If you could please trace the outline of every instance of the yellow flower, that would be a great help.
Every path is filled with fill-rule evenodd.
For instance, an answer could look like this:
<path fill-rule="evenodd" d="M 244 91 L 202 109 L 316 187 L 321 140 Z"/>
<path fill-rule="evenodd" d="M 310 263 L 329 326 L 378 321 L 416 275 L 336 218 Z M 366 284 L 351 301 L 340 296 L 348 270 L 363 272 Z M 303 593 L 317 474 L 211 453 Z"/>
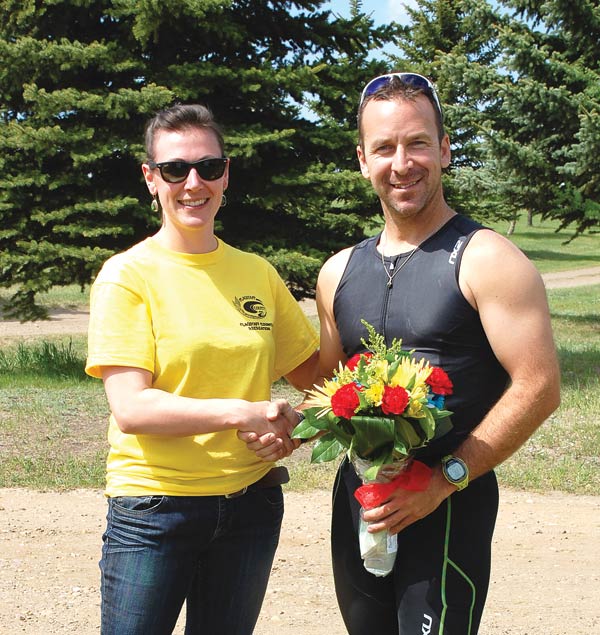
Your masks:
<path fill-rule="evenodd" d="M 377 381 L 372 384 L 367 388 L 363 392 L 364 396 L 369 404 L 376 407 L 380 406 L 382 402 L 384 389 L 384 385 L 383 381 Z"/>
<path fill-rule="evenodd" d="M 306 391 L 307 397 L 304 403 L 309 407 L 318 407 L 322 409 L 315 415 L 320 418 L 331 410 L 331 398 L 339 388 L 341 384 L 337 381 L 325 380 L 323 386 L 319 386 L 315 385 L 312 389 Z"/>
<path fill-rule="evenodd" d="M 423 417 L 423 403 L 426 402 L 427 388 L 424 383 L 414 387 L 414 388 L 410 393 L 410 399 L 409 404 L 407 407 L 405 416 L 419 418 Z"/>
<path fill-rule="evenodd" d="M 424 386 L 426 378 L 431 374 L 431 369 L 427 361 L 424 358 L 417 362 L 411 358 L 405 357 L 402 360 L 392 378 L 390 378 L 390 386 L 394 387 L 398 386 L 407 387 L 414 379 L 414 386 Z"/>
<path fill-rule="evenodd" d="M 427 386 L 423 383 L 415 385 L 413 389 L 410 393 L 411 398 L 421 401 L 421 402 L 426 401 L 428 391 Z"/>
<path fill-rule="evenodd" d="M 388 369 L 389 365 L 387 360 L 383 359 L 379 359 L 373 358 L 370 363 L 368 367 L 368 371 L 369 377 L 373 378 L 375 382 L 379 381 L 383 382 L 387 379 Z"/>

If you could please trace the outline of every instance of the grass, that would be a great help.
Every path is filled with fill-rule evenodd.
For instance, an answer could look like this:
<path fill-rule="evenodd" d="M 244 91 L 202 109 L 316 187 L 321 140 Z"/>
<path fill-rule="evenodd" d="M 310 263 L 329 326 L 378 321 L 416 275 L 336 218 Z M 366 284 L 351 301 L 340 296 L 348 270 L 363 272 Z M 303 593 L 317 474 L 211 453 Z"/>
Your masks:
<path fill-rule="evenodd" d="M 562 383 L 561 406 L 524 446 L 498 469 L 498 475 L 501 482 L 508 486 L 541 490 L 560 490 L 579 493 L 597 494 L 600 489 L 600 422 L 597 414 L 600 410 L 600 394 L 599 388 L 600 369 L 600 285 L 567 289 L 553 289 L 548 292 L 554 333 L 560 360 Z"/>
<path fill-rule="evenodd" d="M 88 379 L 83 373 L 86 345 L 83 335 L 27 340 L 0 340 L 0 487 L 28 487 L 38 489 L 70 489 L 78 487 L 103 488 L 108 408 L 101 381 Z M 548 293 L 561 367 L 563 384 L 561 407 L 515 455 L 497 469 L 502 486 L 542 491 L 555 490 L 583 494 L 596 494 L 600 489 L 600 393 L 598 389 L 600 373 L 600 285 L 567 289 L 553 289 Z M 568 246 L 562 244 L 569 233 L 554 234 L 555 227 L 545 224 L 530 229 L 519 225 L 513 238 L 535 261 L 541 271 L 547 271 L 600 265 L 600 235 L 580 237 Z M 290 490 L 331 488 L 337 464 L 309 465 L 310 445 L 306 445 L 285 461 L 291 472 Z M 79 308 L 87 304 L 87 292 L 75 287 L 65 287 L 44 295 L 40 300 L 50 308 L 62 307 Z M 274 385 L 273 395 L 297 403 L 301 396 L 281 380 Z"/>
<path fill-rule="evenodd" d="M 514 233 L 509 237 L 535 264 L 541 273 L 556 272 L 582 268 L 600 266 L 600 233 L 586 233 L 572 240 L 573 232 L 567 229 L 558 231 L 559 223 L 555 221 L 540 221 L 535 219 L 532 227 L 527 226 L 523 217 L 517 223 Z M 490 226 L 500 233 L 505 235 L 508 229 L 508 223 L 492 223 Z"/>
<path fill-rule="evenodd" d="M 0 350 L 0 376 L 9 377 L 18 377 L 21 382 L 34 382 L 37 377 L 47 377 L 65 379 L 84 379 L 85 376 L 81 362 L 85 349 L 85 342 L 80 341 L 79 346 L 75 345 L 72 338 L 67 341 L 54 341 L 44 340 L 27 344 L 21 341 Z"/>

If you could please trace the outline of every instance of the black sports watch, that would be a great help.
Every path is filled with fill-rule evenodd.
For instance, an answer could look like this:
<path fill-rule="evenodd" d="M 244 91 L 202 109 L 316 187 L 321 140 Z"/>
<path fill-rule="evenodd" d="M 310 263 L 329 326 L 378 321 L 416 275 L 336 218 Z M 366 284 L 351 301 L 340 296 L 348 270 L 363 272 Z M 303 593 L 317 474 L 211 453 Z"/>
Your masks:
<path fill-rule="evenodd" d="M 461 459 L 452 455 L 446 455 L 441 462 L 442 470 L 444 477 L 460 491 L 466 488 L 469 482 L 469 471 L 465 462 Z"/>

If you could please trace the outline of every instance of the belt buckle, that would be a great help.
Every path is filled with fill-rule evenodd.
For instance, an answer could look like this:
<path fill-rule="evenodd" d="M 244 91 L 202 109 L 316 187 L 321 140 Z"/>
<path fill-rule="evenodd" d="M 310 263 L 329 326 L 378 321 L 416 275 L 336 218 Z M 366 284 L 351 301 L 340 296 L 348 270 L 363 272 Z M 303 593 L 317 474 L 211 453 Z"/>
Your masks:
<path fill-rule="evenodd" d="M 238 491 L 228 494 L 227 493 L 224 497 L 227 499 L 234 499 L 242 496 L 247 492 L 248 488 L 248 486 L 247 486 Z"/>

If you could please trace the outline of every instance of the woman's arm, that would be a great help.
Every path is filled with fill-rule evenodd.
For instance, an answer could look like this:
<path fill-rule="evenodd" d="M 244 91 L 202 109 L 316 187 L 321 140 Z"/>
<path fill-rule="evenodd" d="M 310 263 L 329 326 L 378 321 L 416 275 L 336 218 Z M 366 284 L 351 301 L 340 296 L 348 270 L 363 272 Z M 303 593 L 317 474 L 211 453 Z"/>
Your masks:
<path fill-rule="evenodd" d="M 120 430 L 127 434 L 142 434 L 181 437 L 233 429 L 256 432 L 261 435 L 269 433 L 282 440 L 282 445 L 291 451 L 292 445 L 289 435 L 297 423 L 297 415 L 286 400 L 251 402 L 240 399 L 198 399 L 179 396 L 152 387 L 152 376 L 150 372 L 139 368 L 107 366 L 102 368 L 102 376 L 111 411 Z"/>

